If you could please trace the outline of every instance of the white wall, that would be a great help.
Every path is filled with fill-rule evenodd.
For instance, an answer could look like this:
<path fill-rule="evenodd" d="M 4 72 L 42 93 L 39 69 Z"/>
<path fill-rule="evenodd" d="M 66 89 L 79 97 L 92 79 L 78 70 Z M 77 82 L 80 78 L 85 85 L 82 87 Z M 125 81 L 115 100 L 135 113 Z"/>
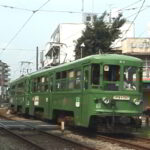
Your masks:
<path fill-rule="evenodd" d="M 65 24 L 60 24 L 56 29 L 52 35 L 50 41 L 51 43 L 55 42 L 59 44 L 60 46 L 60 63 L 72 61 L 75 59 L 75 55 L 74 51 L 77 39 L 81 37 L 82 33 L 82 32 L 85 28 L 85 24 L 75 23 L 63 23 Z M 44 62 L 44 66 L 46 66 L 53 61 L 50 59 L 45 59 Z M 45 56 L 48 51 L 49 51 L 50 46 L 51 45 L 47 43 L 44 53 Z M 51 46 L 53 45 L 52 43 Z"/>
<path fill-rule="evenodd" d="M 61 24 L 60 27 L 60 43 L 65 43 L 64 47 L 62 49 L 62 53 L 66 54 L 67 52 L 67 56 L 66 60 L 67 62 L 70 61 L 74 60 L 75 57 L 74 48 L 75 50 L 76 40 L 82 36 L 82 32 L 85 28 L 85 24 Z"/>

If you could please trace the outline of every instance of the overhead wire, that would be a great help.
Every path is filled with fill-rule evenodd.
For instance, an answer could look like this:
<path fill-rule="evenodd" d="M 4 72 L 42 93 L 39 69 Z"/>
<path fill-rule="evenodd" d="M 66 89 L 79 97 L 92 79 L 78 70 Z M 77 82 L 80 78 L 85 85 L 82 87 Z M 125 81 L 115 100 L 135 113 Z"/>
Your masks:
<path fill-rule="evenodd" d="M 57 13 L 57 12 L 60 13 L 83 13 L 80 11 L 75 11 L 67 10 L 69 11 L 65 10 L 67 11 L 59 10 L 37 10 L 40 12 L 47 12 L 54 13 L 52 12 Z M 32 12 L 35 10 L 23 8 L 13 6 L 5 5 L 0 5 L 0 7 L 14 9 L 24 11 Z"/>
<path fill-rule="evenodd" d="M 142 4 L 136 15 L 128 28 L 124 34 L 126 34 L 129 30 L 137 18 L 141 11 L 144 5 L 145 1 L 146 0 L 143 0 Z"/>
<path fill-rule="evenodd" d="M 19 50 L 23 51 L 27 51 L 34 52 L 36 50 L 34 49 L 29 49 L 17 48 L 7 48 L 7 50 L 14 51 L 21 51 Z M 5 50 L 2 48 L 0 48 L 0 50 Z"/>
<path fill-rule="evenodd" d="M 118 10 L 121 11 L 122 10 L 126 10 L 127 8 L 137 4 L 141 1 L 143 0 L 139 0 L 126 6 Z"/>
<path fill-rule="evenodd" d="M 13 9 L 24 11 L 33 12 L 33 10 L 29 9 L 16 7 L 7 5 L 1 5 L 0 3 L 0 7 Z"/>
<path fill-rule="evenodd" d="M 26 25 L 31 19 L 33 17 L 34 13 L 32 13 L 29 17 L 21 27 L 10 40 L 7 44 L 3 49 L 3 51 L 7 49 L 7 48 L 18 35 Z"/>
<path fill-rule="evenodd" d="M 31 19 L 36 12 L 51 12 L 52 14 L 52 12 L 56 13 L 54 12 L 63 13 L 83 13 L 79 11 L 63 11 L 59 10 L 61 11 L 57 10 L 59 11 L 55 10 L 39 10 L 46 5 L 50 0 L 49 0 L 47 1 L 37 9 L 35 10 L 34 10 L 23 8 L 16 7 L 12 6 L 4 5 L 0 5 L 1 7 L 15 9 L 26 11 L 32 12 L 32 13 L 22 26 L 12 38 L 4 48 L 2 48 L 3 51 L 2 52 L 7 49 L 7 48 L 11 43 L 18 35 L 26 25 Z M 133 10 L 138 9 L 136 8 L 131 8 L 130 9 L 129 6 L 130 7 L 137 4 L 141 1 L 143 0 L 139 0 L 135 2 L 128 5 L 124 7 L 117 11 L 125 10 Z M 147 7 L 150 7 L 150 6 L 147 6 L 146 8 L 142 9 L 143 5 L 139 10 L 138 13 L 135 13 L 130 16 L 126 17 L 128 18 L 134 16 L 136 14 L 137 14 L 135 18 L 132 22 L 134 22 L 137 17 L 139 13 L 139 12 L 144 11 Z M 145 1 L 146 0 L 142 1 L 145 2 Z M 127 32 L 129 30 L 128 28 Z M 101 13 L 96 13 L 99 14 Z"/>
<path fill-rule="evenodd" d="M 18 35 L 23 29 L 26 25 L 31 19 L 36 12 L 37 12 L 49 2 L 51 0 L 48 0 L 37 9 L 32 11 L 32 14 L 29 16 L 25 22 L 21 27 L 16 33 L 10 40 L 6 46 L 2 49 L 3 51 L 0 52 L 2 53 L 0 53 L 1 55 L 4 51 L 5 49 L 6 51 L 7 48 Z"/>
<path fill-rule="evenodd" d="M 143 1 L 137 13 L 136 14 L 136 15 L 131 23 L 128 28 L 124 33 L 122 37 L 124 38 L 124 37 L 127 33 L 135 21 L 142 10 L 143 6 L 144 6 L 145 0 L 143 0 Z M 119 40 L 114 44 L 117 45 L 118 43 L 118 41 L 119 43 L 121 39 Z"/>
<path fill-rule="evenodd" d="M 139 11 L 141 12 L 149 8 L 150 8 L 149 4 L 148 6 L 147 6 L 144 8 Z M 131 15 L 126 17 L 127 18 L 129 18 L 134 16 L 138 13 L 137 12 Z"/>

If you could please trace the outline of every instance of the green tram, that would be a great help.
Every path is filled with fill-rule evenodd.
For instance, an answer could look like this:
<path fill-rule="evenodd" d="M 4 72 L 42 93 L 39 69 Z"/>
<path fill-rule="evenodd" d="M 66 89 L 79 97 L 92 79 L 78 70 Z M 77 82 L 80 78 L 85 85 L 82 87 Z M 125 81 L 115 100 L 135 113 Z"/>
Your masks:
<path fill-rule="evenodd" d="M 64 121 L 69 124 L 72 124 L 76 126 L 89 127 L 95 128 L 99 127 L 101 129 L 114 130 L 134 128 L 140 127 L 140 121 L 139 117 L 142 111 L 142 92 L 141 88 L 142 68 L 142 61 L 137 58 L 129 56 L 113 54 L 104 54 L 100 55 L 95 55 L 80 59 L 73 62 L 68 63 L 57 66 L 47 69 L 38 71 L 30 74 L 26 76 L 21 77 L 10 83 L 10 99 L 11 107 L 16 111 L 33 116 L 39 114 L 44 118 L 57 121 Z"/>

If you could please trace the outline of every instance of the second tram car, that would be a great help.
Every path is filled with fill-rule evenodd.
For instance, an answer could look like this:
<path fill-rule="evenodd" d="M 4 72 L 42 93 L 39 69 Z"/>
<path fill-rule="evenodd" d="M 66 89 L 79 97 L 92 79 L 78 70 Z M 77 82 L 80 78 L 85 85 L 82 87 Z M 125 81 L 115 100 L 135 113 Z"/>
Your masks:
<path fill-rule="evenodd" d="M 77 126 L 105 129 L 108 131 L 116 131 L 120 129 L 126 130 L 124 129 L 135 128 L 140 127 L 140 121 L 139 117 L 142 111 L 142 89 L 141 91 L 142 61 L 139 59 L 134 57 L 122 55 L 112 54 L 105 54 L 101 55 L 95 55 L 80 59 L 73 62 L 68 63 L 47 69 L 38 71 L 30 74 L 26 76 L 21 77 L 11 82 L 10 87 L 10 99 L 11 107 L 16 111 L 33 116 L 38 114 L 47 119 L 60 121 L 63 120 L 67 123 Z"/>
<path fill-rule="evenodd" d="M 145 111 L 143 111 L 144 115 L 150 116 L 150 78 L 143 78 L 143 95 L 144 105 L 143 103 L 144 109 L 143 110 Z"/>

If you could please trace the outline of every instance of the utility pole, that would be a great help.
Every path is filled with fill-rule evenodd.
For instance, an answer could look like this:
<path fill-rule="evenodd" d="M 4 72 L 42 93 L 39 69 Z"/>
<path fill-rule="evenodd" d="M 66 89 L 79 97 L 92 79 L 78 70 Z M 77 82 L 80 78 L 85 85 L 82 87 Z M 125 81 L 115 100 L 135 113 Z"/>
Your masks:
<path fill-rule="evenodd" d="M 92 13 L 94 13 L 94 0 L 92 0 Z"/>
<path fill-rule="evenodd" d="M 81 12 L 82 10 L 82 15 L 84 11 L 84 0 L 82 0 L 82 8 Z"/>
<path fill-rule="evenodd" d="M 44 51 L 43 49 L 40 53 L 40 62 L 42 69 L 44 66 L 44 61 L 43 54 L 44 56 Z"/>
<path fill-rule="evenodd" d="M 109 17 L 109 22 L 111 25 L 111 16 L 112 18 L 111 13 L 112 13 L 111 10 L 113 4 L 109 4 L 109 10 L 110 8 Z"/>
<path fill-rule="evenodd" d="M 39 49 L 38 51 L 38 45 L 36 48 L 36 70 L 38 70 L 38 53 Z"/>

